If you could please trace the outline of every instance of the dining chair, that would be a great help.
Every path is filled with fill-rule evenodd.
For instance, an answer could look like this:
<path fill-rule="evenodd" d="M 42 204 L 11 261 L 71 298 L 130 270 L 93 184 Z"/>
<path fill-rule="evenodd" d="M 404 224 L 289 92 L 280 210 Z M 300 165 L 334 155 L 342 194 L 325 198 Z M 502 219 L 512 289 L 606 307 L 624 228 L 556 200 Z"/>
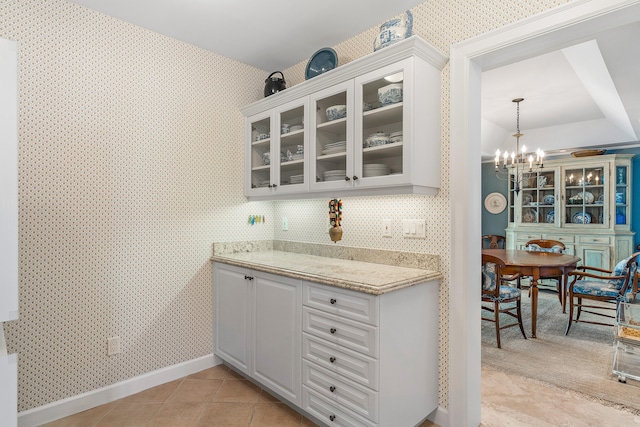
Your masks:
<path fill-rule="evenodd" d="M 482 235 L 482 249 L 504 249 L 506 244 L 506 237 L 499 235 Z"/>
<path fill-rule="evenodd" d="M 492 306 L 482 305 L 482 309 L 493 313 L 493 317 L 482 317 L 482 320 L 490 321 L 495 323 L 497 347 L 501 348 L 500 330 L 508 328 L 518 326 L 524 338 L 526 338 L 522 321 L 521 304 L 521 290 L 517 287 L 509 286 L 502 276 L 501 271 L 505 266 L 504 262 L 498 258 L 490 255 L 482 254 L 482 292 L 481 301 L 487 303 L 491 303 Z M 500 326 L 500 314 L 505 314 L 517 319 L 517 323 L 512 323 Z M 517 278 L 519 274 L 511 276 L 512 280 Z M 515 306 L 510 304 L 515 302 Z"/>
<path fill-rule="evenodd" d="M 612 323 L 605 323 L 592 320 L 579 319 L 582 313 L 588 313 L 599 316 L 615 319 L 620 302 L 634 300 L 638 290 L 638 260 L 640 251 L 617 263 L 613 271 L 595 267 L 581 266 L 568 274 L 573 280 L 568 288 L 569 312 L 569 319 L 565 334 L 568 334 L 573 322 L 589 323 L 599 325 L 612 326 Z M 607 310 L 614 310 L 614 314 L 607 314 Z M 573 313 L 577 309 L 575 320 Z M 596 302 L 607 303 L 596 305 Z M 586 303 L 582 300 L 591 300 Z"/>
<path fill-rule="evenodd" d="M 527 242 L 524 247 L 524 250 L 538 252 L 564 253 L 566 246 L 560 241 L 548 239 L 534 239 Z M 544 278 L 556 281 L 555 282 L 555 289 L 551 288 L 558 293 L 558 297 L 561 305 L 563 305 L 563 295 L 566 295 L 566 286 L 561 275 L 556 278 Z M 548 286 L 540 286 L 540 281 L 538 284 L 538 288 L 549 289 Z M 563 307 L 563 313 L 564 311 L 564 305 Z"/>

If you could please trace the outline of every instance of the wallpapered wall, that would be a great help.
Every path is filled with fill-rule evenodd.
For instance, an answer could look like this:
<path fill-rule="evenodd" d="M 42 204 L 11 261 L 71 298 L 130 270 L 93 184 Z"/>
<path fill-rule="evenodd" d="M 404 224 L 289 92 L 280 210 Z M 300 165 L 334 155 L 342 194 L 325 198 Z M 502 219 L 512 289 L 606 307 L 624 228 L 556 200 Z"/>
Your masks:
<path fill-rule="evenodd" d="M 243 198 L 242 141 L 243 120 L 239 108 L 260 98 L 266 71 L 256 69 L 86 9 L 63 0 L 0 0 L 0 36 L 19 42 L 19 102 L 20 320 L 5 324 L 9 352 L 19 352 L 19 408 L 20 412 L 210 353 L 212 349 L 210 244 L 215 241 L 279 239 L 327 243 L 325 200 L 249 203 Z M 436 197 L 406 196 L 344 199 L 344 245 L 440 254 L 445 275 L 449 268 L 450 237 L 448 168 L 449 66 L 442 72 L 442 191 Z M 474 1 L 429 0 L 414 9 L 414 32 L 447 53 L 451 44 L 561 4 L 563 0 L 527 0 Z M 447 407 L 448 281 L 444 280 L 440 300 L 440 405 Z M 376 32 L 375 28 L 335 46 L 341 65 L 371 52 Z M 427 240 L 403 240 L 399 235 L 400 218 L 427 218 Z M 303 81 L 306 61 L 284 71 L 290 86 Z M 121 336 L 123 354 L 106 357 L 106 339 L 112 336 Z M 394 219 L 394 237 L 383 239 L 378 231 L 381 217 Z M 251 226 L 246 223 L 249 214 L 265 215 L 268 223 Z M 289 217 L 289 232 L 280 231 L 274 219 Z M 310 55 L 321 46 L 309 46 Z"/>

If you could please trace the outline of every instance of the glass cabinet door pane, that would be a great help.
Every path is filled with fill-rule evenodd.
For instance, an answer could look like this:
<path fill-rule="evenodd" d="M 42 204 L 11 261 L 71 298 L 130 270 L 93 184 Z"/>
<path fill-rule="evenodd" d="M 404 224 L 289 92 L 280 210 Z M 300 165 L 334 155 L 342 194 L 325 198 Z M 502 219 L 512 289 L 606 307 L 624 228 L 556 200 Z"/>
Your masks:
<path fill-rule="evenodd" d="M 286 110 L 279 113 L 280 133 L 280 151 L 279 155 L 280 173 L 279 172 L 280 180 L 279 185 L 284 188 L 291 185 L 304 184 L 305 170 L 305 159 L 304 154 L 305 150 L 304 127 L 304 104 L 292 109 Z"/>
<path fill-rule="evenodd" d="M 251 123 L 251 147 L 250 151 L 251 161 L 251 172 L 250 176 L 251 184 L 251 188 L 266 188 L 270 186 L 271 166 L 271 117 L 269 116 L 255 121 Z"/>
<path fill-rule="evenodd" d="M 404 109 L 403 98 L 404 71 L 400 69 L 389 74 L 367 82 L 362 85 L 362 125 L 361 134 L 364 140 L 355 142 L 356 158 L 362 158 L 362 178 L 366 180 L 367 178 L 391 175 L 403 175 L 403 113 Z M 393 79 L 392 83 L 387 79 Z"/>
<path fill-rule="evenodd" d="M 570 169 L 565 170 L 565 222 L 567 223 L 585 226 L 591 226 L 597 224 L 605 224 L 608 219 L 605 214 L 606 206 L 607 208 L 606 193 L 604 183 L 606 177 L 605 173 L 604 166 L 597 166 L 595 167 L 589 167 Z"/>
<path fill-rule="evenodd" d="M 315 136 L 310 139 L 314 145 L 315 176 L 310 178 L 318 182 L 342 181 L 346 185 L 345 179 L 351 168 L 348 161 L 347 145 L 348 141 L 348 115 L 354 114 L 347 109 L 348 103 L 347 99 L 348 93 L 346 87 L 344 90 L 319 98 L 315 101 L 315 112 L 312 104 L 312 114 L 315 114 Z"/>
<path fill-rule="evenodd" d="M 615 204 L 616 208 L 615 221 L 615 225 L 623 225 L 627 224 L 628 218 L 628 208 L 630 204 L 628 189 L 627 182 L 628 184 L 628 168 L 625 166 L 616 166 L 616 181 Z"/>

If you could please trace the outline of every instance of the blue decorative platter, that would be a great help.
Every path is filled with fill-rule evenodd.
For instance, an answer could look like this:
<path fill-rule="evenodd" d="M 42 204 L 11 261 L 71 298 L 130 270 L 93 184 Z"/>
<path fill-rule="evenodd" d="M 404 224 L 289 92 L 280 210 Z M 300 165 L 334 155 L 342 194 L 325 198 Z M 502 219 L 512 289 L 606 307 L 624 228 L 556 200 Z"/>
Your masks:
<path fill-rule="evenodd" d="M 305 74 L 305 79 L 309 79 L 336 68 L 338 64 L 338 59 L 335 50 L 331 48 L 323 48 L 313 54 L 306 67 Z"/>
<path fill-rule="evenodd" d="M 572 223 L 577 224 L 587 224 L 591 223 L 591 215 L 585 211 L 584 215 L 582 212 L 578 212 L 572 216 Z"/>
<path fill-rule="evenodd" d="M 547 205 L 554 205 L 555 203 L 555 196 L 553 195 L 546 195 L 544 198 L 544 204 Z M 552 220 L 551 222 L 553 222 Z"/>

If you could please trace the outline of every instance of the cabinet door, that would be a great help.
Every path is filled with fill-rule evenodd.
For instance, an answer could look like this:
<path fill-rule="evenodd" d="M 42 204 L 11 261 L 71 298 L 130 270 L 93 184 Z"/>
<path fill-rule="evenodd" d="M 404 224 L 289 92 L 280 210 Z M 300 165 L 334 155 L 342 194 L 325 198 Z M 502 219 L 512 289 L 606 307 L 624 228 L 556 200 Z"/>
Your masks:
<path fill-rule="evenodd" d="M 562 224 L 569 228 L 575 228 L 587 233 L 589 229 L 609 228 L 609 194 L 608 190 L 609 164 L 588 163 L 588 164 L 565 167 L 562 170 L 564 186 L 563 201 L 563 213 Z"/>
<path fill-rule="evenodd" d="M 268 195 L 272 193 L 274 180 L 272 175 L 273 147 L 272 141 L 273 117 L 272 111 L 268 111 L 245 119 L 245 194 L 251 196 Z"/>
<path fill-rule="evenodd" d="M 610 246 L 582 245 L 576 246 L 577 254 L 582 260 L 582 265 L 606 269 L 612 268 L 610 264 L 611 250 Z"/>
<path fill-rule="evenodd" d="M 333 86 L 310 96 L 309 104 L 310 112 L 310 149 L 311 157 L 310 190 L 315 191 L 342 189 L 348 189 L 352 187 L 354 172 L 353 166 L 354 160 L 354 136 L 353 131 L 355 110 L 353 91 L 353 80 Z M 342 104 L 346 107 L 346 115 L 336 114 Z M 331 107 L 335 107 L 331 112 L 326 111 Z"/>
<path fill-rule="evenodd" d="M 278 107 L 274 111 L 274 123 L 272 139 L 273 143 L 272 157 L 273 173 L 272 178 L 273 192 L 278 194 L 293 193 L 302 193 L 308 191 L 309 187 L 308 178 L 308 162 L 305 153 L 308 149 L 308 117 L 307 98 L 303 97 Z"/>
<path fill-rule="evenodd" d="M 250 373 L 251 353 L 251 315 L 252 311 L 250 291 L 252 287 L 251 271 L 231 266 L 216 264 L 214 266 L 214 353 L 243 372 Z"/>
<path fill-rule="evenodd" d="M 301 317 L 302 295 L 300 281 L 283 277 L 262 273 L 254 274 L 255 280 L 254 298 L 255 302 L 254 335 L 253 345 L 254 351 L 254 377 L 280 395 L 295 404 L 300 405 L 301 369 Z"/>
<path fill-rule="evenodd" d="M 615 203 L 616 208 L 614 217 L 610 219 L 615 222 L 616 228 L 629 229 L 631 215 L 630 211 L 631 207 L 630 197 L 631 197 L 630 187 L 631 179 L 631 167 L 625 164 L 623 165 L 616 165 L 615 170 L 615 191 L 613 203 Z"/>
<path fill-rule="evenodd" d="M 410 145 L 426 135 L 411 135 L 410 119 L 412 115 L 411 106 L 422 95 L 414 92 L 414 71 L 411 67 L 413 63 L 413 59 L 407 59 L 366 74 L 355 79 L 355 139 L 354 143 L 355 165 L 354 175 L 357 179 L 353 182 L 355 187 L 379 187 L 411 183 Z M 377 133 L 384 135 L 382 139 L 371 137 Z M 424 120 L 422 116 L 414 120 Z"/>

